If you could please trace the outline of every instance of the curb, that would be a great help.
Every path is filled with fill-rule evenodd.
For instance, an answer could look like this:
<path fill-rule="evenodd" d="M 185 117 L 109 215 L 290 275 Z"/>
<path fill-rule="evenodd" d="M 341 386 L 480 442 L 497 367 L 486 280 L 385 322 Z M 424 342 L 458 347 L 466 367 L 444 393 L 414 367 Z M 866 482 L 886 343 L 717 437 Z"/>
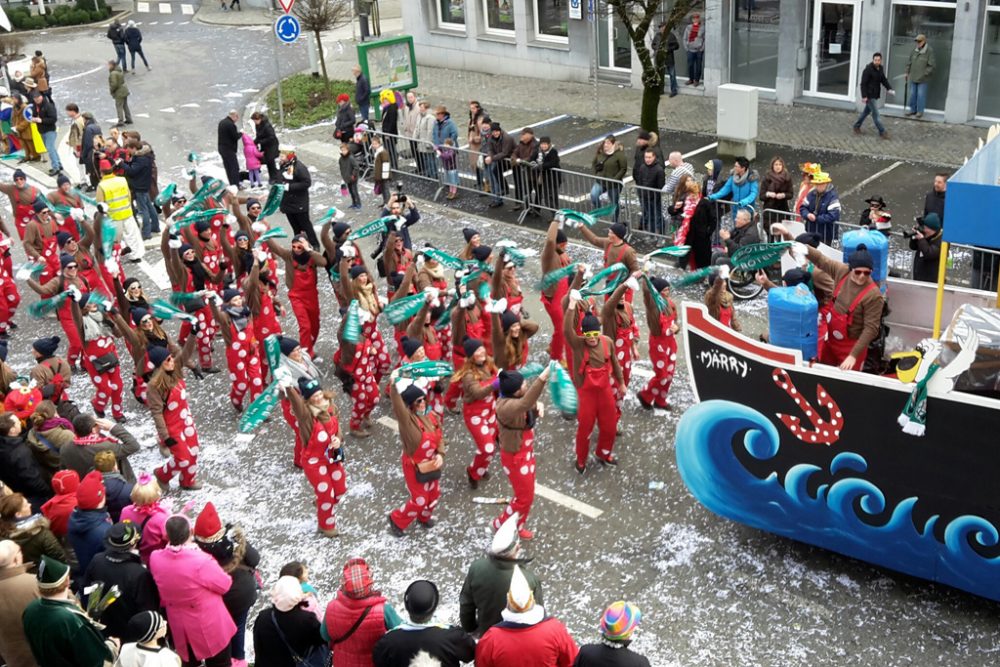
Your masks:
<path fill-rule="evenodd" d="M 104 19 L 98 22 L 91 22 L 69 26 L 47 27 L 42 29 L 32 30 L 16 30 L 6 34 L 13 37 L 24 35 L 34 35 L 58 33 L 81 29 L 91 27 L 101 27 L 112 22 L 116 19 L 120 20 L 135 13 L 130 9 L 120 11 L 118 14 L 113 13 Z"/>
<path fill-rule="evenodd" d="M 211 15 L 217 12 L 205 12 L 202 5 L 194 15 L 192 20 L 204 25 L 235 27 L 245 27 L 268 26 L 273 23 L 272 15 L 275 16 L 281 15 L 272 10 L 268 11 L 267 20 L 259 22 L 247 23 L 235 23 L 223 20 L 211 20 L 202 15 L 205 14 Z"/>

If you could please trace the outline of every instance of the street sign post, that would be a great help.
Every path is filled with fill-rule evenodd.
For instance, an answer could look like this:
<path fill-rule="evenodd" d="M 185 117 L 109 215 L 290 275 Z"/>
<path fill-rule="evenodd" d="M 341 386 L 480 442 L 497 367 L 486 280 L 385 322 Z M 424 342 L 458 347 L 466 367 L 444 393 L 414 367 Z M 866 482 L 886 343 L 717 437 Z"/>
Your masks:
<path fill-rule="evenodd" d="M 284 14 L 277 19 L 274 26 L 274 30 L 275 34 L 283 43 L 290 44 L 295 42 L 301 33 L 301 27 L 297 18 L 289 14 Z"/>

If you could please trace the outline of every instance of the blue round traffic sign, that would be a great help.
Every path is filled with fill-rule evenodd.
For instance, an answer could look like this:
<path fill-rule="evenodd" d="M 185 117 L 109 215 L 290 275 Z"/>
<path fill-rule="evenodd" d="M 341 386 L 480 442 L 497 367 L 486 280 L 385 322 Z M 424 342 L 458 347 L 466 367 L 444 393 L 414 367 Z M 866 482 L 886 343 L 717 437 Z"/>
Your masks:
<path fill-rule="evenodd" d="M 275 22 L 274 29 L 276 35 L 283 43 L 294 43 L 299 36 L 301 31 L 300 23 L 297 18 L 288 14 L 286 14 L 279 17 Z"/>

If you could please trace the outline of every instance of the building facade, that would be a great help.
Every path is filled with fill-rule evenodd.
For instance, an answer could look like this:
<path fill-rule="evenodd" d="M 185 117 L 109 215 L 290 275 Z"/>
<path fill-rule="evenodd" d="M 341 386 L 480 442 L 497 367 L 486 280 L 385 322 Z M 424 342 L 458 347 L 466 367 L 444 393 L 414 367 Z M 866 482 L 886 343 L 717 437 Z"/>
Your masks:
<path fill-rule="evenodd" d="M 714 95 L 719 84 L 738 83 L 759 87 L 762 97 L 783 104 L 818 104 L 851 109 L 860 104 L 860 74 L 875 52 L 881 52 L 887 75 L 896 93 L 882 98 L 886 108 L 902 110 L 906 100 L 905 70 L 917 34 L 925 34 L 937 62 L 929 85 L 926 118 L 955 123 L 1000 119 L 1000 0 L 705 0 L 700 7 L 706 38 L 703 85 L 696 88 L 681 86 L 683 94 Z M 595 71 L 599 80 L 639 86 L 641 69 L 625 28 L 607 11 L 603 0 L 406 0 L 402 5 L 405 30 L 415 38 L 418 62 L 448 68 L 582 82 L 591 81 Z M 680 82 L 687 80 L 686 59 L 681 51 L 676 59 Z M 664 0 L 664 15 L 673 0 Z"/>

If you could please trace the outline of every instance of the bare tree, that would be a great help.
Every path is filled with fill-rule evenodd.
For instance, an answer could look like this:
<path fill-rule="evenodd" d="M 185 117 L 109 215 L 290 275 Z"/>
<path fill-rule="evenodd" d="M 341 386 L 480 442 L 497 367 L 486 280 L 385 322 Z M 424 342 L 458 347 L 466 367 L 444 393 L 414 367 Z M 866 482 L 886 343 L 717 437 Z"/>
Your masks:
<path fill-rule="evenodd" d="M 319 54 L 322 75 L 327 86 L 330 82 L 327 71 L 321 37 L 322 32 L 329 31 L 350 23 L 353 16 L 353 7 L 350 0 L 298 0 L 293 7 L 292 11 L 298 18 L 304 32 L 311 32 L 314 36 Z"/>
<path fill-rule="evenodd" d="M 623 24 L 634 47 L 642 68 L 643 95 L 641 105 L 640 125 L 644 129 L 651 131 L 658 131 L 658 109 L 664 85 L 664 75 L 668 54 L 666 38 L 659 40 L 654 53 L 646 45 L 646 38 L 651 29 L 656 30 L 654 22 L 663 9 L 669 4 L 667 0 L 606 0 L 607 11 L 613 13 Z M 697 4 L 699 0 L 674 0 L 664 20 L 666 32 L 672 32 L 684 19 L 690 10 Z"/>

